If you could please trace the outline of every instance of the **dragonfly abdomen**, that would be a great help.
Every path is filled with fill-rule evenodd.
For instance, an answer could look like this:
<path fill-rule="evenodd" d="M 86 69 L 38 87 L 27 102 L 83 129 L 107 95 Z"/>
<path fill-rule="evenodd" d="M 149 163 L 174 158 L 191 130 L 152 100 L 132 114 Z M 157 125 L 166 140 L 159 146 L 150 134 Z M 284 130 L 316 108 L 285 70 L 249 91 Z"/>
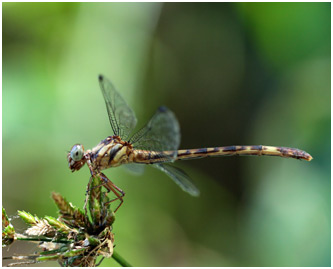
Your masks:
<path fill-rule="evenodd" d="M 178 150 L 177 155 L 177 160 L 185 160 L 212 156 L 213 157 L 223 156 L 242 155 L 254 155 L 258 156 L 262 155 L 271 156 L 287 157 L 288 158 L 303 159 L 309 161 L 312 159 L 312 156 L 305 151 L 293 148 L 281 147 L 264 146 L 258 145 L 251 146 L 236 146 L 216 147 L 195 149 L 183 150 Z"/>
<path fill-rule="evenodd" d="M 167 162 L 171 162 L 175 160 L 176 154 L 177 151 L 158 151 L 138 150 L 133 150 L 133 156 L 130 160 L 136 163 L 153 164 Z"/>

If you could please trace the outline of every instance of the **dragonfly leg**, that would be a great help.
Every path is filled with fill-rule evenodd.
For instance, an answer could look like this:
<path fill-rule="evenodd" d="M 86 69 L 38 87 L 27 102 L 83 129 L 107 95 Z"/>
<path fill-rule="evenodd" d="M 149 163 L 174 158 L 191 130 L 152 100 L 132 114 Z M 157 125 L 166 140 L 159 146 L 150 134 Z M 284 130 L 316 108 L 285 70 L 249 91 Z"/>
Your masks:
<path fill-rule="evenodd" d="M 122 204 L 123 202 L 123 198 L 125 194 L 125 192 L 123 191 L 108 179 L 103 173 L 99 173 L 100 178 L 104 181 L 102 184 L 108 191 L 108 192 L 112 191 L 117 197 L 107 202 L 105 205 L 107 205 L 117 200 L 120 200 L 120 202 L 116 209 L 113 211 L 116 212 Z"/>

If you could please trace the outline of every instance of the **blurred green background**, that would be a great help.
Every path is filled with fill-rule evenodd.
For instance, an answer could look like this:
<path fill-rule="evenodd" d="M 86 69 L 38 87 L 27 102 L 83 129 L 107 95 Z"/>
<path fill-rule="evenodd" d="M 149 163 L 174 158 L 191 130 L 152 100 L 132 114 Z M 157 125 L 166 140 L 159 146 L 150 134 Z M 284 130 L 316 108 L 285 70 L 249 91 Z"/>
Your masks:
<path fill-rule="evenodd" d="M 105 174 L 126 192 L 125 202 L 118 212 L 114 227 L 116 250 L 134 266 L 330 266 L 331 262 L 330 131 L 331 70 L 330 45 L 330 3 L 49 3 L 3 3 L 3 76 L 2 109 L 3 205 L 11 216 L 16 214 L 16 210 L 25 210 L 40 216 L 51 215 L 56 216 L 56 208 L 50 197 L 51 191 L 60 192 L 75 205 L 83 206 L 86 185 L 89 179 L 88 167 L 71 174 L 65 156 L 73 144 L 82 143 L 87 150 L 112 133 L 97 77 L 100 72 L 111 80 L 136 113 L 141 126 L 148 120 L 158 106 L 165 105 L 175 112 L 180 122 L 182 137 L 181 148 L 256 144 L 295 147 L 305 150 L 315 158 L 312 162 L 270 157 L 239 157 L 211 158 L 175 163 L 190 175 L 201 191 L 200 198 L 194 198 L 183 192 L 165 175 L 155 169 L 147 168 L 143 176 L 130 175 L 122 168 L 106 170 Z M 35 249 L 33 245 L 23 244 L 4 251 L 5 256 L 15 253 L 31 254 Z M 116 261 L 111 259 L 103 261 L 102 266 L 117 266 Z M 54 267 L 58 263 L 41 264 Z M 14 224 L 24 227 L 17 219 Z"/>

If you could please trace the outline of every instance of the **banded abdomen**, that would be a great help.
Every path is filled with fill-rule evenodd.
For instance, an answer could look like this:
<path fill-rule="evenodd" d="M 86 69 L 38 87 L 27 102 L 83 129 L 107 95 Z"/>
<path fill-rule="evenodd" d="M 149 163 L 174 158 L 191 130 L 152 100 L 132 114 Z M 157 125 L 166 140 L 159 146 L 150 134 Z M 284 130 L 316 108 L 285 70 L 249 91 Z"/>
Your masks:
<path fill-rule="evenodd" d="M 156 152 L 152 152 L 141 150 L 135 150 L 134 159 L 132 161 L 142 163 L 158 163 L 175 160 L 185 160 L 208 157 L 212 156 L 213 157 L 239 155 L 253 155 L 258 156 L 262 155 L 284 157 L 288 158 L 303 159 L 308 161 L 312 161 L 312 156 L 305 151 L 293 148 L 281 147 L 277 147 L 256 145 L 254 146 L 237 146 L 215 147 L 195 149 L 182 150 L 178 150 L 175 155 L 175 158 L 172 157 L 174 152 L 170 151 Z"/>
<path fill-rule="evenodd" d="M 258 156 L 262 155 L 271 156 L 276 156 L 289 158 L 302 159 L 309 161 L 312 161 L 312 156 L 306 152 L 295 148 L 281 147 L 256 145 L 252 146 L 231 146 L 221 147 L 205 148 L 189 150 L 178 150 L 177 160 L 184 160 L 194 158 L 199 158 L 209 156 L 221 156 L 244 155 L 253 155 Z"/>

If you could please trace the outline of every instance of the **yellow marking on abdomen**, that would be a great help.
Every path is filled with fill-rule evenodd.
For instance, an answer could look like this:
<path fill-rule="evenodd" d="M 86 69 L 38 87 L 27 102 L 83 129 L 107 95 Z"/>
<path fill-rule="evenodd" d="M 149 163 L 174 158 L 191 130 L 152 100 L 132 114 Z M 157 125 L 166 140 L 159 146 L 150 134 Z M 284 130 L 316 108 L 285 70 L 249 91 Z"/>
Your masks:
<path fill-rule="evenodd" d="M 212 156 L 221 156 L 244 155 L 248 155 L 261 156 L 259 155 L 275 156 L 291 158 L 302 159 L 309 161 L 312 161 L 312 156 L 305 151 L 293 148 L 265 146 L 256 145 L 254 146 L 232 146 L 208 148 L 195 149 L 185 150 L 178 150 L 177 160 L 183 160 L 196 158 L 200 158 Z"/>
<path fill-rule="evenodd" d="M 215 147 L 195 149 L 182 150 L 178 150 L 175 160 L 188 160 L 197 158 L 226 156 L 241 155 L 258 156 L 262 155 L 284 157 L 288 158 L 303 159 L 308 161 L 312 161 L 312 156 L 305 151 L 293 148 L 281 147 L 264 146 L 258 145 L 252 146 L 237 146 Z M 135 150 L 133 161 L 139 163 L 147 163 L 147 164 L 164 162 L 173 160 L 172 156 L 173 156 L 174 151 L 165 151 L 159 152 L 140 150 Z"/>

